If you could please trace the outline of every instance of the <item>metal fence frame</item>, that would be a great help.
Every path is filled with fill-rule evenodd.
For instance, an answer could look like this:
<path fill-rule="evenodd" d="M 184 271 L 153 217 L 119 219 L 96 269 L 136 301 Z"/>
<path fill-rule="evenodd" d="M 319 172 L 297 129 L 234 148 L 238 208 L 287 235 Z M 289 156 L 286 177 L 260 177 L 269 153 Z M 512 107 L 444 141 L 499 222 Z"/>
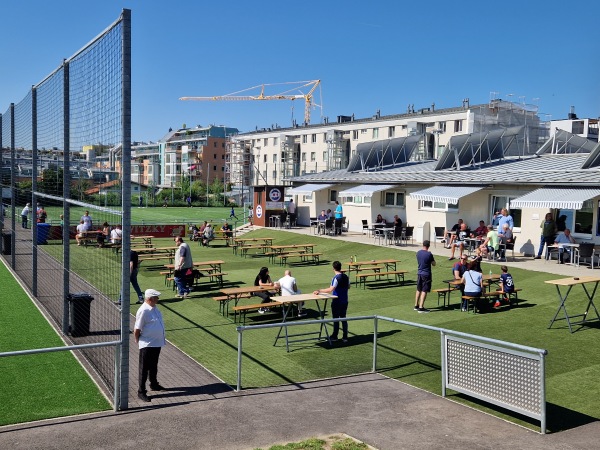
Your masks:
<path fill-rule="evenodd" d="M 16 256 L 16 181 L 15 172 L 16 144 L 15 140 L 16 124 L 23 125 L 24 120 L 18 122 L 15 112 L 15 106 L 31 106 L 31 114 L 26 123 L 31 139 L 32 171 L 31 205 L 34 212 L 39 198 L 62 201 L 65 224 L 71 223 L 69 209 L 71 205 L 87 205 L 70 198 L 70 179 L 69 172 L 70 158 L 66 156 L 71 150 L 71 123 L 76 120 L 70 109 L 70 65 L 117 27 L 121 26 L 119 33 L 120 85 L 115 84 L 121 107 L 117 135 L 121 145 L 122 180 L 131 180 L 131 10 L 123 9 L 119 17 L 103 31 L 91 40 L 33 87 L 19 104 L 11 103 L 6 115 L 0 114 L 0 147 L 9 148 L 11 165 L 10 186 L 12 191 L 10 224 L 11 242 L 11 256 L 5 259 L 14 274 L 18 274 Z M 119 359 L 114 369 L 107 369 L 107 373 L 103 373 L 103 379 L 114 383 L 113 396 L 115 410 L 128 409 L 129 371 L 129 329 L 130 325 L 129 272 L 131 221 L 131 183 L 121 182 L 122 203 L 120 212 L 123 232 L 120 288 L 122 303 L 119 321 L 120 341 L 92 343 L 55 348 L 0 353 L 0 357 L 49 351 L 82 350 L 99 347 L 116 346 Z M 62 193 L 59 197 L 38 191 L 37 181 L 39 117 L 38 92 L 49 80 L 55 78 L 63 93 L 55 98 L 61 109 L 55 118 L 62 128 L 60 135 L 64 147 Z M 68 299 L 72 283 L 69 226 L 64 226 L 62 232 L 63 248 L 62 295 L 63 309 L 59 332 L 65 335 L 69 332 L 69 310 Z M 33 275 L 30 281 L 21 279 L 34 298 L 38 299 L 38 262 L 41 251 L 37 246 L 37 227 L 32 225 L 32 267 L 27 268 Z M 2 130 L 5 126 L 10 136 L 2 136 Z M 0 216 L 0 228 L 4 228 L 4 218 Z"/>
<path fill-rule="evenodd" d="M 260 329 L 289 327 L 331 323 L 335 322 L 365 320 L 373 320 L 373 340 L 372 373 L 377 372 L 378 322 L 380 320 L 428 330 L 440 333 L 442 370 L 442 397 L 446 397 L 446 389 L 449 388 L 461 393 L 527 416 L 539 420 L 541 433 L 545 435 L 547 420 L 546 414 L 545 385 L 545 356 L 549 353 L 544 349 L 536 348 L 457 331 L 376 315 L 370 316 L 360 316 L 341 319 L 325 319 L 257 325 L 237 326 L 238 338 L 237 367 L 237 380 L 236 391 L 239 392 L 242 388 L 241 384 L 242 376 L 243 332 Z M 447 343 L 449 339 L 462 342 L 477 348 L 486 349 L 503 354 L 524 357 L 538 362 L 538 377 L 532 377 L 532 381 L 538 382 L 529 384 L 539 395 L 539 404 L 530 410 L 522 407 L 516 407 L 509 403 L 498 400 L 499 396 L 490 396 L 457 384 L 448 383 L 448 359 Z M 494 372 L 498 367 L 491 364 L 489 371 Z"/>

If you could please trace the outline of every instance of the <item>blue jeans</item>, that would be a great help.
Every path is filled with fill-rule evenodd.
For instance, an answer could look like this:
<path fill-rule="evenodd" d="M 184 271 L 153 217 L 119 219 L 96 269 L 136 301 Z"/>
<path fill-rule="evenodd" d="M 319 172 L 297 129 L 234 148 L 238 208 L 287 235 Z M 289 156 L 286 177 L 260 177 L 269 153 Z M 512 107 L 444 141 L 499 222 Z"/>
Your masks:
<path fill-rule="evenodd" d="M 540 245 L 538 251 L 538 255 L 536 256 L 541 256 L 543 252 L 545 243 L 546 244 L 551 246 L 554 242 L 554 240 L 553 236 L 552 238 L 549 237 L 547 238 L 542 235 L 540 241 Z"/>
<path fill-rule="evenodd" d="M 332 315 L 333 318 L 345 318 L 347 310 L 348 303 L 339 303 L 334 300 L 331 305 Z M 334 322 L 333 327 L 333 332 L 331 338 L 337 339 L 338 335 L 340 322 Z M 348 325 L 347 321 L 342 321 L 343 339 L 348 339 Z"/>
<path fill-rule="evenodd" d="M 136 293 L 138 295 L 138 299 L 141 299 L 143 302 L 144 296 L 139 286 L 137 279 L 138 269 L 136 269 L 138 268 L 134 269 L 130 275 L 130 282 Z"/>
<path fill-rule="evenodd" d="M 184 294 L 188 294 L 190 293 L 190 289 L 188 285 L 188 277 L 185 276 L 185 271 L 186 273 L 187 269 L 182 269 L 182 273 L 181 276 L 177 276 L 173 278 L 176 284 L 178 292 L 179 295 L 183 296 Z"/>

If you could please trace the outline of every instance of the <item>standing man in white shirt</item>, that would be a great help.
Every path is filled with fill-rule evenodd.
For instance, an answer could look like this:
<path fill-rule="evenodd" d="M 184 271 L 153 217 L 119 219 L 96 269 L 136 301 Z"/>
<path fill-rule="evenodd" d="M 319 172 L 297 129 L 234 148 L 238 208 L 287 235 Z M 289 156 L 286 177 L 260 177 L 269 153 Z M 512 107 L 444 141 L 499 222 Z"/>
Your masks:
<path fill-rule="evenodd" d="M 134 327 L 134 337 L 139 349 L 139 378 L 138 397 L 143 401 L 150 402 L 151 398 L 147 396 L 146 383 L 149 377 L 151 391 L 158 391 L 164 390 L 157 380 L 158 362 L 161 349 L 166 344 L 165 329 L 162 315 L 157 306 L 161 293 L 153 289 L 147 289 L 145 292 L 145 302 L 138 310 L 136 314 L 136 319 Z"/>
<path fill-rule="evenodd" d="M 22 223 L 22 228 L 26 228 L 25 229 L 29 226 L 27 224 L 28 220 L 28 216 L 31 214 L 30 205 L 31 207 L 30 203 L 27 203 L 25 207 L 23 209 L 21 213 Z"/>

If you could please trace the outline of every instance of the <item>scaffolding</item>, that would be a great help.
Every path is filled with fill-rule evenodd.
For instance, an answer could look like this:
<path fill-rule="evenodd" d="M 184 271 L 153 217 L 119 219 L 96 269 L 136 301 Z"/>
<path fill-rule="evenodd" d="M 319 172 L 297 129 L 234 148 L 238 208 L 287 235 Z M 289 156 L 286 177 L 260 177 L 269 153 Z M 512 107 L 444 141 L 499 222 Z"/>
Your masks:
<path fill-rule="evenodd" d="M 253 177 L 254 171 L 252 165 L 252 158 L 251 149 L 247 141 L 238 139 L 236 136 L 229 136 L 226 142 L 225 180 L 226 186 L 241 188 L 243 193 L 244 188 L 249 189 L 253 184 Z"/>
<path fill-rule="evenodd" d="M 349 140 L 344 138 L 344 132 L 340 130 L 336 130 L 332 129 L 327 131 L 326 134 L 327 152 L 326 171 L 338 170 L 346 168 L 348 165 L 348 151 L 346 150 Z"/>

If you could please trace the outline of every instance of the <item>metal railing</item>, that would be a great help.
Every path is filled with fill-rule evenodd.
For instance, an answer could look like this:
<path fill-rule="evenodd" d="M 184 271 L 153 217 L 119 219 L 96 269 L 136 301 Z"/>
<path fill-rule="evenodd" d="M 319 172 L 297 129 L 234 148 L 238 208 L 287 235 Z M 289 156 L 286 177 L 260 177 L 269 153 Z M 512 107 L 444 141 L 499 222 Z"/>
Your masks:
<path fill-rule="evenodd" d="M 346 321 L 373 320 L 373 339 L 372 372 L 377 372 L 378 324 L 380 320 L 428 330 L 440 333 L 441 342 L 442 396 L 446 397 L 446 388 L 539 420 L 541 433 L 546 433 L 545 362 L 546 350 L 427 325 L 382 316 L 372 315 L 333 319 L 309 320 L 270 324 L 238 326 L 237 381 L 236 392 L 241 390 L 242 376 L 243 332 L 260 329 L 315 325 Z"/>

